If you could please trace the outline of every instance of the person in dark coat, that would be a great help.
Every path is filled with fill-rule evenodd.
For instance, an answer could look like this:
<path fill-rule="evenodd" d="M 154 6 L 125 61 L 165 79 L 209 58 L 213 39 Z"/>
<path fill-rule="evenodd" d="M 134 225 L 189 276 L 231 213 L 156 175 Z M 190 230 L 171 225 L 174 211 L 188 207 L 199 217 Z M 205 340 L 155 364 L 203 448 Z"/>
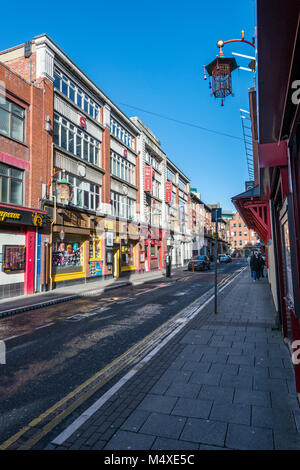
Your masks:
<path fill-rule="evenodd" d="M 264 277 L 264 270 L 265 262 L 261 254 L 259 254 L 258 257 L 259 264 L 260 268 L 259 273 L 260 277 Z"/>
<path fill-rule="evenodd" d="M 255 253 L 251 256 L 250 263 L 250 267 L 252 272 L 252 276 L 254 281 L 259 280 L 260 266 L 260 265 L 257 253 Z"/>

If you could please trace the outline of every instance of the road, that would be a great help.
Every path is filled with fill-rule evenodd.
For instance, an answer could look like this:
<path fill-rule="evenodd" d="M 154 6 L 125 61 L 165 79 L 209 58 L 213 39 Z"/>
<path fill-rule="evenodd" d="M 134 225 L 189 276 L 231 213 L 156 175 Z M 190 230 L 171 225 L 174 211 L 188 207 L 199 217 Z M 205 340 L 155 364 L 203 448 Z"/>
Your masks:
<path fill-rule="evenodd" d="M 167 279 L 150 281 L 140 285 L 119 288 L 109 293 L 86 297 L 36 310 L 23 313 L 0 320 L 0 339 L 6 342 L 6 365 L 0 365 L 0 444 L 5 442 L 21 430 L 21 435 L 26 426 L 35 419 L 38 427 L 45 417 L 58 409 L 58 402 L 69 407 L 69 401 L 79 398 L 78 406 L 74 407 L 52 426 L 56 433 L 74 419 L 80 411 L 115 383 L 129 366 L 150 346 L 164 336 L 172 318 L 180 313 L 189 305 L 213 287 L 214 273 L 212 269 L 209 271 L 192 273 L 184 270 L 179 274 L 179 279 Z M 239 270 L 245 265 L 245 261 L 235 260 L 231 263 L 219 266 L 218 281 L 226 280 L 229 275 Z M 50 438 L 51 429 L 46 431 L 44 438 Z M 86 389 L 90 392 L 85 395 L 81 392 Z"/>

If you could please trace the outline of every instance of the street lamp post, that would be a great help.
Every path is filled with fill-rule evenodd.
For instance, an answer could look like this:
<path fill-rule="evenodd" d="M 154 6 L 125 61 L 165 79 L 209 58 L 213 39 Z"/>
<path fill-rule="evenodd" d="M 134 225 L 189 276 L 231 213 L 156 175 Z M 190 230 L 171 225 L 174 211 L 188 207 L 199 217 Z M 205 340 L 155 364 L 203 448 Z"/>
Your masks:
<path fill-rule="evenodd" d="M 70 190 L 69 192 L 70 185 L 65 177 L 65 170 L 55 170 L 51 175 L 49 179 L 47 184 L 46 197 L 51 197 L 51 199 L 54 199 L 53 214 L 51 225 L 50 238 L 49 266 L 50 290 L 52 290 L 53 283 L 52 274 L 52 262 L 53 240 L 53 227 L 56 222 L 56 217 L 57 197 L 53 193 L 53 188 L 52 184 L 54 176 L 59 173 L 62 173 L 63 176 L 61 181 L 57 182 L 61 187 L 60 193 L 63 204 L 68 203 L 70 199 Z M 61 229 L 60 236 L 62 242 L 64 238 L 64 233 Z M 51 196 L 50 193 L 50 184 L 51 186 Z"/>
<path fill-rule="evenodd" d="M 209 88 L 212 88 L 212 93 L 215 97 L 221 99 L 221 106 L 224 106 L 224 99 L 232 93 L 232 85 L 231 74 L 234 70 L 238 68 L 235 58 L 227 58 L 224 56 L 223 49 L 224 45 L 234 42 L 239 42 L 247 44 L 255 48 L 254 43 L 249 42 L 244 39 L 244 31 L 242 31 L 242 39 L 234 39 L 225 41 L 221 40 L 217 41 L 217 46 L 219 49 L 219 53 L 216 57 L 211 63 L 204 67 L 204 80 L 208 79 L 205 72 L 205 68 L 208 74 L 212 79 L 212 85 L 209 79 Z"/>
<path fill-rule="evenodd" d="M 222 209 L 220 208 L 213 208 L 212 211 L 212 222 L 216 222 L 215 241 L 215 269 L 214 290 L 214 314 L 218 314 L 217 299 L 217 275 L 218 255 L 218 221 L 221 220 Z"/>

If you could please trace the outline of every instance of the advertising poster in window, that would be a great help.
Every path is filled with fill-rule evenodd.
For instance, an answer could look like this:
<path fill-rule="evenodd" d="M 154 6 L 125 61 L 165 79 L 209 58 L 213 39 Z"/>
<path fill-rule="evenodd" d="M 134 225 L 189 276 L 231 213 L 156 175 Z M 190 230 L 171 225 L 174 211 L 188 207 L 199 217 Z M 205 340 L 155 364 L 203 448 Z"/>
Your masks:
<path fill-rule="evenodd" d="M 105 238 L 106 246 L 109 247 L 113 247 L 114 241 L 114 236 L 113 232 L 106 232 L 105 234 Z"/>
<path fill-rule="evenodd" d="M 20 272 L 24 271 L 25 267 L 25 246 L 5 245 L 3 247 L 3 268 L 2 268 L 5 273 L 16 272 Z"/>

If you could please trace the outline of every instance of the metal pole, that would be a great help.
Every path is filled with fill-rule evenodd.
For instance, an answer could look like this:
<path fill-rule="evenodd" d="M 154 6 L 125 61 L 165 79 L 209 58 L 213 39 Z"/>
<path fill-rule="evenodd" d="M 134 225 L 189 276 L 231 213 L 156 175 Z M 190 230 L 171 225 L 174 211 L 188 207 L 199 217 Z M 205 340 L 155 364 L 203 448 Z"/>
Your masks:
<path fill-rule="evenodd" d="M 47 290 L 46 285 L 47 287 L 46 280 L 46 275 L 47 257 L 47 243 L 44 239 L 44 276 L 42 290 L 44 292 L 48 291 Z"/>
<path fill-rule="evenodd" d="M 218 248 L 218 215 L 216 218 L 216 230 L 215 249 L 215 289 L 215 293 L 214 310 L 214 314 L 215 314 L 219 313 L 217 311 L 217 272 Z"/>

